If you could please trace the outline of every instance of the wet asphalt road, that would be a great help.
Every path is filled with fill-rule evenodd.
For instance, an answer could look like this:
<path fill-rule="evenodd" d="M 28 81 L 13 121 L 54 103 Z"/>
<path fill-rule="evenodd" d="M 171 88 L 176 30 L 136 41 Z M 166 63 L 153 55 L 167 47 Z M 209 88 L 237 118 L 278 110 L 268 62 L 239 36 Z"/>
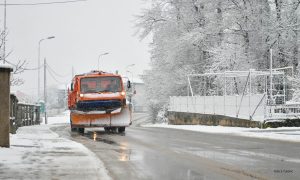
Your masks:
<path fill-rule="evenodd" d="M 157 128 L 147 128 L 139 127 L 139 124 L 145 120 L 146 116 L 142 114 L 135 114 L 135 118 L 134 125 L 126 129 L 126 133 L 122 134 L 112 133 L 106 133 L 101 129 L 94 129 L 86 130 L 84 136 L 77 133 L 70 133 L 69 126 L 63 126 L 54 130 L 62 135 L 67 136 L 73 140 L 83 144 L 97 155 L 104 163 L 108 171 L 110 176 L 114 179 L 130 180 L 135 179 L 162 179 L 171 180 L 176 179 L 180 180 L 187 179 L 191 180 L 198 179 L 300 179 L 300 143 L 287 142 L 245 137 L 216 134 L 211 134 L 180 130 Z"/>

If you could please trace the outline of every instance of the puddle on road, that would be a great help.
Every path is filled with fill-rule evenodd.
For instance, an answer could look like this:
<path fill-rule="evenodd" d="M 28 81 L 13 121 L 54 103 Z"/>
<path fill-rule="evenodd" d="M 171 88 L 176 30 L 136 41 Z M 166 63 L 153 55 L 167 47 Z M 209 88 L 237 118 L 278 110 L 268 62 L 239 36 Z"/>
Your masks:
<path fill-rule="evenodd" d="M 89 138 L 93 140 L 94 141 L 102 142 L 107 144 L 114 145 L 120 145 L 115 142 L 111 140 L 104 138 L 101 137 L 101 134 L 100 134 L 96 132 L 89 132 L 85 134 L 84 135 L 84 136 Z"/>
<path fill-rule="evenodd" d="M 115 149 L 115 151 L 119 153 L 119 161 L 130 161 L 131 159 L 132 151 L 129 147 L 129 146 L 127 142 L 122 142 L 120 145 L 120 149 Z"/>
<path fill-rule="evenodd" d="M 114 152 L 115 150 L 118 154 L 119 152 L 119 156 L 118 160 L 121 161 L 125 162 L 126 161 L 130 161 L 131 155 L 132 150 L 130 149 L 114 149 Z"/>
<path fill-rule="evenodd" d="M 111 149 L 117 153 L 118 153 L 118 160 L 124 162 L 132 160 L 132 149 L 130 149 L 128 143 L 126 142 L 118 143 L 104 136 L 108 134 L 106 132 L 102 132 L 92 131 L 94 132 L 89 132 L 84 135 L 84 136 L 89 138 L 96 142 L 102 142 L 106 144 L 117 146 L 120 147 Z M 124 134 L 118 134 L 118 133 L 115 135 L 124 136 Z M 113 135 L 114 135 L 114 133 L 110 134 Z"/>

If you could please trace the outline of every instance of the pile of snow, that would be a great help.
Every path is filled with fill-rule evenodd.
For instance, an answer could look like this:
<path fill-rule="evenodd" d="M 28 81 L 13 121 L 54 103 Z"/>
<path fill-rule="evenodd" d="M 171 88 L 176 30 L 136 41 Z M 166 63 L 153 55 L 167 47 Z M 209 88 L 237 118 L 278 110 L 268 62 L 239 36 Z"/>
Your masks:
<path fill-rule="evenodd" d="M 70 122 L 70 111 L 68 110 L 64 112 L 63 113 L 53 117 L 48 117 L 48 119 L 46 120 L 48 120 L 47 124 L 67 124 L 65 123 L 69 124 Z M 43 116 L 42 124 L 45 124 L 45 120 Z"/>
<path fill-rule="evenodd" d="M 108 174 L 102 162 L 97 158 L 95 154 L 82 145 L 73 141 L 60 137 L 55 133 L 50 130 L 51 125 L 39 125 L 35 126 L 28 126 L 19 128 L 17 134 L 11 135 L 11 148 L 0 148 L 0 169 L 1 179 L 76 179 L 111 179 Z M 51 121 L 52 117 L 48 119 Z"/>
<path fill-rule="evenodd" d="M 149 124 L 145 125 L 141 125 L 144 127 L 163 128 L 168 128 L 193 131 L 208 133 L 217 134 L 227 134 L 234 135 L 251 137 L 260 138 L 265 138 L 270 139 L 287 141 L 300 142 L 300 128 L 298 127 L 292 127 L 270 128 L 266 129 L 252 128 L 232 127 L 218 126 L 193 125 L 179 125 L 159 124 Z"/>
<path fill-rule="evenodd" d="M 12 66 L 8 64 L 3 64 L 1 61 L 0 66 L 0 68 L 10 69 L 13 70 L 13 66 Z"/>

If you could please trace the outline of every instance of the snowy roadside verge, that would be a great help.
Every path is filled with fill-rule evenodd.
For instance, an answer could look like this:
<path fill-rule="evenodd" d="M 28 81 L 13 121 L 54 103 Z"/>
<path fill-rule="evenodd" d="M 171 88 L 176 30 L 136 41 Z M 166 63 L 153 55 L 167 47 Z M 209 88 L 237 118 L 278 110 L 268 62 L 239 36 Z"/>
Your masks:
<path fill-rule="evenodd" d="M 179 125 L 159 124 L 146 124 L 141 126 L 143 127 L 160 128 L 169 128 L 173 129 L 186 130 L 199 132 L 217 134 L 227 134 L 239 136 L 244 136 L 249 137 L 260 138 L 276 140 L 290 141 L 295 142 L 300 142 L 300 127 L 293 127 L 271 128 L 266 129 L 252 128 L 231 127 L 221 126 L 216 126 L 194 125 Z"/>
<path fill-rule="evenodd" d="M 53 125 L 38 125 L 34 126 L 28 126 L 19 128 L 17 134 L 11 135 L 11 148 L 0 148 L 0 179 L 77 179 L 111 179 L 109 176 L 107 171 L 104 166 L 103 162 L 98 159 L 91 151 L 81 144 L 62 137 L 50 130 Z M 52 120 L 49 117 L 49 122 Z"/>

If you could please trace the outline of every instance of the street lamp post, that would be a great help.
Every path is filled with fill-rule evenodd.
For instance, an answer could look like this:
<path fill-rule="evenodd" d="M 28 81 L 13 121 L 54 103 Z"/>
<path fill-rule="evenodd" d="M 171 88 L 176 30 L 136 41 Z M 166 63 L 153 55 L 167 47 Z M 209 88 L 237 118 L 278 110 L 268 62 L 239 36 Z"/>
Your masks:
<path fill-rule="evenodd" d="M 129 64 L 131 65 L 127 65 L 125 69 L 126 70 L 130 67 L 135 66 L 135 64 Z"/>
<path fill-rule="evenodd" d="M 133 73 L 131 71 L 127 70 L 126 72 L 131 74 L 131 83 L 133 83 Z"/>
<path fill-rule="evenodd" d="M 132 77 L 131 81 L 133 82 L 133 73 L 127 69 L 136 65 L 134 64 L 129 64 L 131 65 L 127 65 L 125 69 L 128 74 L 128 72 L 131 73 L 131 77 Z"/>
<path fill-rule="evenodd" d="M 52 39 L 56 37 L 54 36 L 50 36 L 46 38 L 44 38 L 39 40 L 38 49 L 38 100 L 40 100 L 40 50 L 42 41 Z"/>
<path fill-rule="evenodd" d="M 135 86 L 133 80 L 133 73 L 131 71 L 127 70 L 126 72 L 131 74 L 131 90 L 130 88 L 131 93 L 129 93 L 128 97 L 129 95 L 129 101 L 131 104 L 132 112 L 134 112 L 134 108 L 133 97 L 135 93 Z"/>
<path fill-rule="evenodd" d="M 105 53 L 103 53 L 98 56 L 98 71 L 100 71 L 99 66 L 99 61 L 101 56 L 102 56 L 110 54 L 107 52 Z"/>

